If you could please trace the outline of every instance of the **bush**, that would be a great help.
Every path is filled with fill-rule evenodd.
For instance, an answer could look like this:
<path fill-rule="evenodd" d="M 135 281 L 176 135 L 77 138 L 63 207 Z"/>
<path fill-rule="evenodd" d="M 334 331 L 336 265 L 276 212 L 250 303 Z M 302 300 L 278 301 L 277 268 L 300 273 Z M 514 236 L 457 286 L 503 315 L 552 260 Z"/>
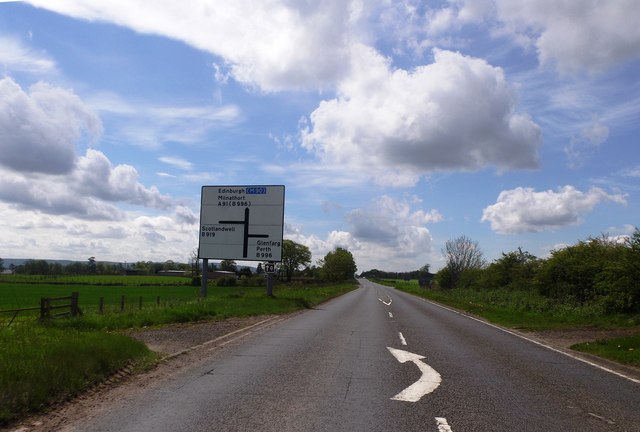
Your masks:
<path fill-rule="evenodd" d="M 216 286 L 223 287 L 233 287 L 237 286 L 237 279 L 234 277 L 223 277 L 216 280 Z"/>

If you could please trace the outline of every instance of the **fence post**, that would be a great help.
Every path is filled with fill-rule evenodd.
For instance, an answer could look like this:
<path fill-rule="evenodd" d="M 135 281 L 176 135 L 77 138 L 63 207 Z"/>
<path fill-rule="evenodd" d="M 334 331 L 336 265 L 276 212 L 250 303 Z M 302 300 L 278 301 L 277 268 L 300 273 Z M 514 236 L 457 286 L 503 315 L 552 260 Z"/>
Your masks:
<path fill-rule="evenodd" d="M 40 319 L 43 320 L 46 316 L 46 299 L 43 297 L 41 297 L 40 304 Z"/>
<path fill-rule="evenodd" d="M 79 307 L 78 303 L 79 297 L 79 293 L 77 292 L 72 292 L 71 295 L 71 302 L 70 306 L 71 310 L 71 316 L 74 317 L 78 315 Z"/>
<path fill-rule="evenodd" d="M 121 312 L 123 312 L 125 307 L 125 297 L 123 294 L 121 297 Z"/>

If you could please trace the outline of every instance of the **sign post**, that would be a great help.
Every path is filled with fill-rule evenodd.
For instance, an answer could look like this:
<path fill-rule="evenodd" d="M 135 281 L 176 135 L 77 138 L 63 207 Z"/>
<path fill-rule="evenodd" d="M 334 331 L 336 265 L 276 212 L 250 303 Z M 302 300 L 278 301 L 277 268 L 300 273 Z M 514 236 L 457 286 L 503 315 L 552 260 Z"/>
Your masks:
<path fill-rule="evenodd" d="M 284 185 L 265 185 L 261 186 L 202 186 L 198 257 L 204 259 L 281 262 L 282 258 L 283 228 L 284 222 Z M 206 286 L 200 290 L 206 295 Z M 203 277 L 203 285 L 207 279 Z"/>

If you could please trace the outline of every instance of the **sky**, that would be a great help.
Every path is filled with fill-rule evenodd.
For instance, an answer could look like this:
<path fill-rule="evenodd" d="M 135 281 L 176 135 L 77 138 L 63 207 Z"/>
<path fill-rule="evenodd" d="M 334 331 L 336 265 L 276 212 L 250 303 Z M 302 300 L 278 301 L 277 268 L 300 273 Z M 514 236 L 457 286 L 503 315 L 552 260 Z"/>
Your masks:
<path fill-rule="evenodd" d="M 0 257 L 113 261 L 187 261 L 197 246 L 202 185 L 286 185 L 284 237 L 310 247 L 314 262 L 339 246 L 352 252 L 359 270 L 410 271 L 429 264 L 433 271 L 444 267 L 443 244 L 463 235 L 478 243 L 488 263 L 519 247 L 542 259 L 555 250 L 594 237 L 624 238 L 640 225 L 640 3 L 636 0 L 417 0 L 237 0 L 232 2 L 209 0 L 30 0 L 0 4 Z"/>

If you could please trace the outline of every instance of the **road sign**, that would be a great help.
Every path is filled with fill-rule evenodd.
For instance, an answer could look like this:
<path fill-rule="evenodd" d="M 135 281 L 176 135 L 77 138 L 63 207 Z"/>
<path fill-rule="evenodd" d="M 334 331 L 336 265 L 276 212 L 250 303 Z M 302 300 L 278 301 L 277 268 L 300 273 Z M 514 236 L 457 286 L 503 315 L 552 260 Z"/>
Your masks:
<path fill-rule="evenodd" d="M 266 186 L 202 186 L 199 243 L 199 258 L 256 261 L 269 261 L 280 262 L 282 251 L 284 211 L 284 185 L 270 185 Z"/>
<path fill-rule="evenodd" d="M 275 273 L 276 269 L 276 267 L 275 263 L 268 262 L 270 263 L 265 263 L 264 267 L 265 273 L 270 274 L 271 274 Z"/>

